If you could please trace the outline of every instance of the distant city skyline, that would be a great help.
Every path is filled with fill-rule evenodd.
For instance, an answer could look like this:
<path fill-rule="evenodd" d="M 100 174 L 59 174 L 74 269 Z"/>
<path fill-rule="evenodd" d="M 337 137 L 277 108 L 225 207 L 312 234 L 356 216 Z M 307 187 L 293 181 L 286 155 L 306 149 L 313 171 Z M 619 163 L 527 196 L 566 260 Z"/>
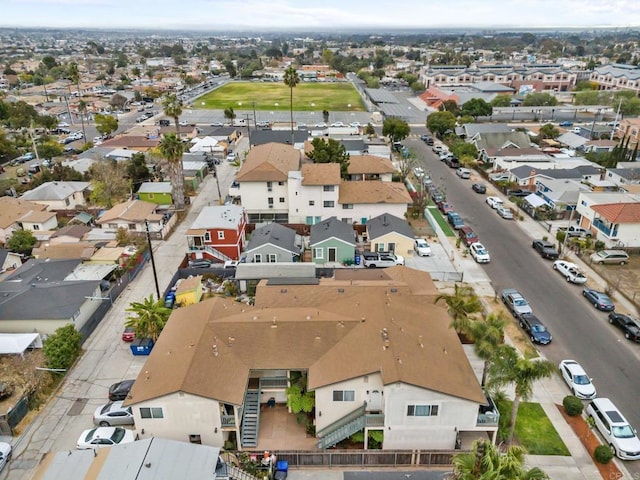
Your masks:
<path fill-rule="evenodd" d="M 159 29 L 262 30 L 282 29 L 315 31 L 348 30 L 370 30 L 374 34 L 376 29 L 484 28 L 623 27 L 640 27 L 640 2 L 633 0 L 614 0 L 606 3 L 601 0 L 495 0 L 488 2 L 473 0 L 451 0 L 444 2 L 413 0 L 390 2 L 378 0 L 324 0 L 316 2 L 302 2 L 298 0 L 191 0 L 184 2 L 169 0 L 14 0 L 5 3 L 0 20 L 1 27 L 98 28 L 155 28 Z"/>

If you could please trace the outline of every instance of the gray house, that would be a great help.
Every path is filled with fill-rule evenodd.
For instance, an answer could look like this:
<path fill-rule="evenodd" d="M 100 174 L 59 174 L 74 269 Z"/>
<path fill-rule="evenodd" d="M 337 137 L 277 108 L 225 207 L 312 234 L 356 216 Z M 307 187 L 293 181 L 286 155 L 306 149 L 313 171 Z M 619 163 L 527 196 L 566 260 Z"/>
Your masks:
<path fill-rule="evenodd" d="M 351 225 L 339 220 L 334 216 L 320 222 L 311 226 L 310 237 L 310 245 L 312 253 L 312 261 L 318 264 L 338 264 L 353 262 L 355 257 L 355 232 Z"/>
<path fill-rule="evenodd" d="M 277 263 L 298 261 L 300 256 L 300 246 L 301 242 L 297 239 L 296 233 L 294 230 L 277 223 L 269 223 L 254 230 L 250 237 L 244 253 L 242 257 L 244 261 L 252 263 Z"/>

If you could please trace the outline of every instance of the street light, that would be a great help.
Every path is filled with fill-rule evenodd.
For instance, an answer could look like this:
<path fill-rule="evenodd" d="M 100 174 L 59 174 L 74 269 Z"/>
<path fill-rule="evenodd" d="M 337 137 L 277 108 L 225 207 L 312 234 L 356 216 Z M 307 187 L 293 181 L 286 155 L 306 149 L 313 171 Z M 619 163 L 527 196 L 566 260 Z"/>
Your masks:
<path fill-rule="evenodd" d="M 156 291 L 157 295 L 157 299 L 160 300 L 160 293 L 157 275 L 156 267 L 152 247 L 148 221 L 145 218 L 145 226 L 148 245 L 152 267 Z"/>

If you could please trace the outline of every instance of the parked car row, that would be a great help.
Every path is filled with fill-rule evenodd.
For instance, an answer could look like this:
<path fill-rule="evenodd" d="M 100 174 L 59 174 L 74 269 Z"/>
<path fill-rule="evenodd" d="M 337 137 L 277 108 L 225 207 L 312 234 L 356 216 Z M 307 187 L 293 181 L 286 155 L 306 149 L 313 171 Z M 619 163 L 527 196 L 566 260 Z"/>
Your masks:
<path fill-rule="evenodd" d="M 552 340 L 551 334 L 543 323 L 534 313 L 529 303 L 521 293 L 514 289 L 504 289 L 501 293 L 501 298 L 507 309 L 511 312 L 518 322 L 520 326 L 527 334 L 532 342 L 541 345 L 548 345 Z"/>

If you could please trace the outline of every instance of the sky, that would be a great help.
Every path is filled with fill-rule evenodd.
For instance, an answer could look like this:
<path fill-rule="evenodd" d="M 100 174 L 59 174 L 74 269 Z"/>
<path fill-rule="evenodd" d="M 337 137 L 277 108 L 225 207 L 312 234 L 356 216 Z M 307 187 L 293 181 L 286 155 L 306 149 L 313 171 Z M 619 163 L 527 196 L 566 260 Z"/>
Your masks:
<path fill-rule="evenodd" d="M 398 1 L 380 0 L 150 0 L 0 0 L 0 27 L 128 28 L 132 27 L 166 29 L 194 28 L 215 30 L 262 29 L 283 29 L 317 31 L 361 29 L 391 28 L 395 29 L 457 27 L 619 27 L 640 26 L 640 0 L 402 0 Z"/>

